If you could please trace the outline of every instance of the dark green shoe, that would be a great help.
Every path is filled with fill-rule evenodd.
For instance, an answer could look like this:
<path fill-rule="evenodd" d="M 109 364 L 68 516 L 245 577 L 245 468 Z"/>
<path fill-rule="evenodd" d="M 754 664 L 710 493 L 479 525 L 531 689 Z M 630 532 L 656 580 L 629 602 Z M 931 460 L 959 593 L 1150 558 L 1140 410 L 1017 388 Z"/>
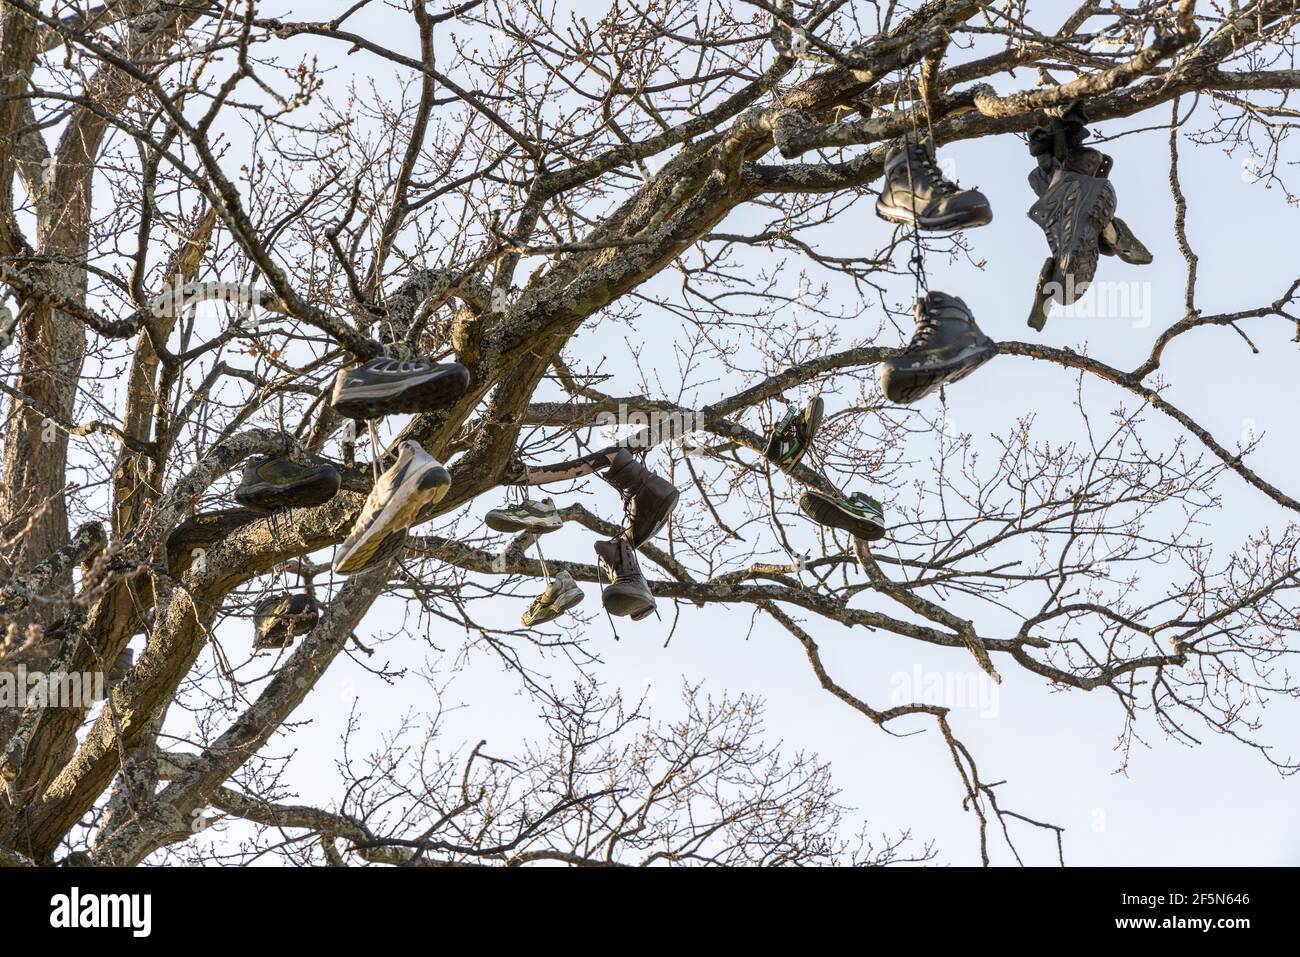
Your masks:
<path fill-rule="evenodd" d="M 259 512 L 269 512 L 284 508 L 316 506 L 330 500 L 338 492 L 341 482 L 341 475 L 332 465 L 300 466 L 282 455 L 254 460 L 246 469 L 235 497 L 240 504 Z"/>
<path fill-rule="evenodd" d="M 258 601 L 254 607 L 255 635 L 253 648 L 260 649 L 289 647 L 295 637 L 308 633 L 319 622 L 321 606 L 311 595 L 280 593 L 268 596 Z"/>
<path fill-rule="evenodd" d="M 846 499 L 810 490 L 802 494 L 799 501 L 800 507 L 808 516 L 822 526 L 840 529 L 867 541 L 876 541 L 883 537 L 886 531 L 881 503 L 861 493 L 855 493 Z"/>
<path fill-rule="evenodd" d="M 771 432 L 765 452 L 765 457 L 783 470 L 789 471 L 797 465 L 810 446 L 821 424 L 824 413 L 824 401 L 819 397 L 814 397 L 800 413 L 791 407 L 782 420 Z"/>

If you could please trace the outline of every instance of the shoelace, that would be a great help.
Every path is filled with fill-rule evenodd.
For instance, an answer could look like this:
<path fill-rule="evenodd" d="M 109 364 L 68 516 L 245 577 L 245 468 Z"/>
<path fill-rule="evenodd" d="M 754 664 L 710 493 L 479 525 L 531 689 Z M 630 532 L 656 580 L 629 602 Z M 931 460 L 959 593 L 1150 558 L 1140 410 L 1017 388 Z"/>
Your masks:
<path fill-rule="evenodd" d="M 910 342 L 904 351 L 911 352 L 923 346 L 931 338 L 938 328 L 938 319 L 929 310 L 922 310 L 922 317 Z"/>
<path fill-rule="evenodd" d="M 927 151 L 922 151 L 918 162 L 924 171 L 928 173 L 933 180 L 933 188 L 944 195 L 950 195 L 959 192 L 959 187 L 946 179 L 932 156 Z"/>

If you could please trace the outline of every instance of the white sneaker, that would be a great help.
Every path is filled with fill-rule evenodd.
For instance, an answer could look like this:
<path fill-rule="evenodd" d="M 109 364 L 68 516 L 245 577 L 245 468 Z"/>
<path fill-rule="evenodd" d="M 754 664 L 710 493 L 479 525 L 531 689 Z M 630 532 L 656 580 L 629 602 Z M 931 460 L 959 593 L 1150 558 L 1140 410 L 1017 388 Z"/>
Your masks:
<path fill-rule="evenodd" d="M 406 529 L 415 524 L 422 509 L 441 500 L 449 489 L 452 480 L 446 468 L 426 452 L 418 442 L 408 439 L 401 444 L 397 462 L 381 475 L 371 492 L 350 534 L 341 547 L 333 564 L 334 571 L 346 575 L 361 571 L 385 557 L 380 553 L 381 546 L 392 532 Z"/>

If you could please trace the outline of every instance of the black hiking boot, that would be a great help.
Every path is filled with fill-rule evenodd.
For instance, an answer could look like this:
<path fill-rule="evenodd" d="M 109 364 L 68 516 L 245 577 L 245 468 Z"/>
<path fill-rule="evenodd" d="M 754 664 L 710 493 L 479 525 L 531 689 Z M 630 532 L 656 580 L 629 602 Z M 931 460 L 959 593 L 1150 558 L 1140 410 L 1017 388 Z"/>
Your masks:
<path fill-rule="evenodd" d="M 882 363 L 881 380 L 884 393 L 890 401 L 902 404 L 914 402 L 946 383 L 959 381 L 998 353 L 996 344 L 979 330 L 969 309 L 962 299 L 932 290 L 915 304 L 914 311 L 916 330 L 911 341 L 900 355 Z"/>
<path fill-rule="evenodd" d="M 980 226 L 992 221 L 992 212 L 988 199 L 978 190 L 961 188 L 945 178 L 936 161 L 932 143 L 927 137 L 915 142 L 909 136 L 906 147 L 888 157 L 884 169 L 884 182 L 875 207 L 878 215 L 889 221 L 928 230 L 955 230 Z"/>

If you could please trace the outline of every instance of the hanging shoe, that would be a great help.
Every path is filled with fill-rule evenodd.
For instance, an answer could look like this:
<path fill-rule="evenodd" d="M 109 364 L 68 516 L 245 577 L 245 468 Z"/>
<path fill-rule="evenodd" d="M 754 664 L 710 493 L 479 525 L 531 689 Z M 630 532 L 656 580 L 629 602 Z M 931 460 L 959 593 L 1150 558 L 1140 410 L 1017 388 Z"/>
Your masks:
<path fill-rule="evenodd" d="M 867 541 L 876 541 L 883 537 L 886 531 L 881 503 L 861 493 L 855 493 L 846 499 L 812 490 L 803 492 L 799 500 L 800 508 L 812 519 L 822 526 L 840 529 Z"/>
<path fill-rule="evenodd" d="M 1102 255 L 1115 256 L 1127 263 L 1135 265 L 1147 265 L 1153 261 L 1153 255 L 1135 235 L 1125 221 L 1115 215 L 1099 236 L 1099 248 Z"/>
<path fill-rule="evenodd" d="M 340 488 L 341 475 L 333 466 L 326 464 L 310 467 L 298 465 L 285 456 L 275 456 L 256 459 L 247 466 L 234 497 L 241 505 L 259 512 L 269 512 L 291 507 L 308 507 L 321 504 L 333 498 Z"/>
<path fill-rule="evenodd" d="M 633 548 L 638 548 L 653 537 L 667 523 L 679 498 L 679 492 L 671 483 L 650 471 L 626 449 L 619 449 L 612 463 L 602 474 L 604 480 L 619 490 L 624 504 L 627 531 Z"/>
<path fill-rule="evenodd" d="M 283 648 L 291 645 L 294 638 L 306 634 L 318 623 L 322 607 L 317 600 L 306 594 L 277 593 L 263 598 L 254 605 L 255 635 L 253 649 Z"/>
<path fill-rule="evenodd" d="M 1046 191 L 1056 170 L 1062 167 L 1089 176 L 1108 178 L 1113 164 L 1112 158 L 1093 148 L 1078 148 L 1068 154 L 1064 163 L 1058 162 L 1050 155 L 1040 155 L 1038 166 L 1028 175 L 1029 184 L 1037 196 L 1041 197 Z M 1098 240 L 1099 250 L 1102 255 L 1115 256 L 1128 264 L 1141 265 L 1151 264 L 1154 256 L 1136 236 L 1124 220 L 1114 215 L 1101 232 Z"/>
<path fill-rule="evenodd" d="M 543 593 L 535 599 L 521 618 L 521 623 L 527 627 L 533 627 L 552 621 L 583 601 L 584 594 L 574 581 L 569 571 L 559 570 Z"/>
<path fill-rule="evenodd" d="M 470 379 L 468 368 L 458 362 L 436 363 L 427 359 L 404 360 L 380 357 L 357 366 L 340 370 L 336 375 L 331 401 L 332 408 L 341 416 L 354 419 L 374 419 L 390 414 L 428 412 L 450 405 L 467 391 Z"/>
<path fill-rule="evenodd" d="M 992 221 L 992 211 L 988 199 L 978 190 L 961 188 L 945 178 L 936 161 L 932 142 L 927 136 L 915 142 L 908 136 L 906 147 L 889 156 L 884 167 L 884 181 L 876 206 L 877 215 L 889 221 L 929 230 L 955 230 L 980 226 Z"/>
<path fill-rule="evenodd" d="M 799 462 L 810 446 L 820 426 L 824 413 L 824 401 L 819 397 L 814 397 L 801 412 L 791 408 L 782 420 L 771 432 L 765 451 L 765 457 L 786 472 L 793 469 Z"/>
<path fill-rule="evenodd" d="M 528 500 L 501 508 L 491 510 L 485 514 L 485 522 L 489 528 L 497 532 L 510 533 L 530 532 L 536 534 L 545 534 L 559 529 L 565 524 L 552 499 L 547 498 L 540 501 Z"/>
<path fill-rule="evenodd" d="M 1072 304 L 1085 293 L 1094 278 L 1100 253 L 1100 235 L 1114 217 L 1117 202 L 1114 187 L 1106 176 L 1111 164 L 1110 158 L 1093 149 L 1082 149 L 1061 165 L 1049 157 L 1040 157 L 1039 167 L 1030 174 L 1031 185 L 1040 196 L 1027 214 L 1045 233 L 1055 264 L 1047 283 L 1040 286 L 1040 295 L 1049 295 L 1052 300 L 1067 306 Z M 1050 177 L 1042 184 L 1050 169 Z"/>
<path fill-rule="evenodd" d="M 394 532 L 405 531 L 419 520 L 422 509 L 441 500 L 450 487 L 451 479 L 447 469 L 429 454 L 414 439 L 401 442 L 397 461 L 379 479 L 370 493 L 351 532 L 342 545 L 333 564 L 334 571 L 343 574 L 352 574 L 376 564 L 380 556 L 380 550 Z"/>
<path fill-rule="evenodd" d="M 601 569 L 608 582 L 602 590 L 602 603 L 610 615 L 642 620 L 655 611 L 655 601 L 646 581 L 640 570 L 635 549 L 624 536 L 606 541 L 598 541 L 594 545 Z"/>
<path fill-rule="evenodd" d="M 915 304 L 914 311 L 916 330 L 910 342 L 900 355 L 881 364 L 881 387 L 889 401 L 903 404 L 916 401 L 945 383 L 959 381 L 998 353 L 996 344 L 979 330 L 969 309 L 962 299 L 932 290 Z"/>

